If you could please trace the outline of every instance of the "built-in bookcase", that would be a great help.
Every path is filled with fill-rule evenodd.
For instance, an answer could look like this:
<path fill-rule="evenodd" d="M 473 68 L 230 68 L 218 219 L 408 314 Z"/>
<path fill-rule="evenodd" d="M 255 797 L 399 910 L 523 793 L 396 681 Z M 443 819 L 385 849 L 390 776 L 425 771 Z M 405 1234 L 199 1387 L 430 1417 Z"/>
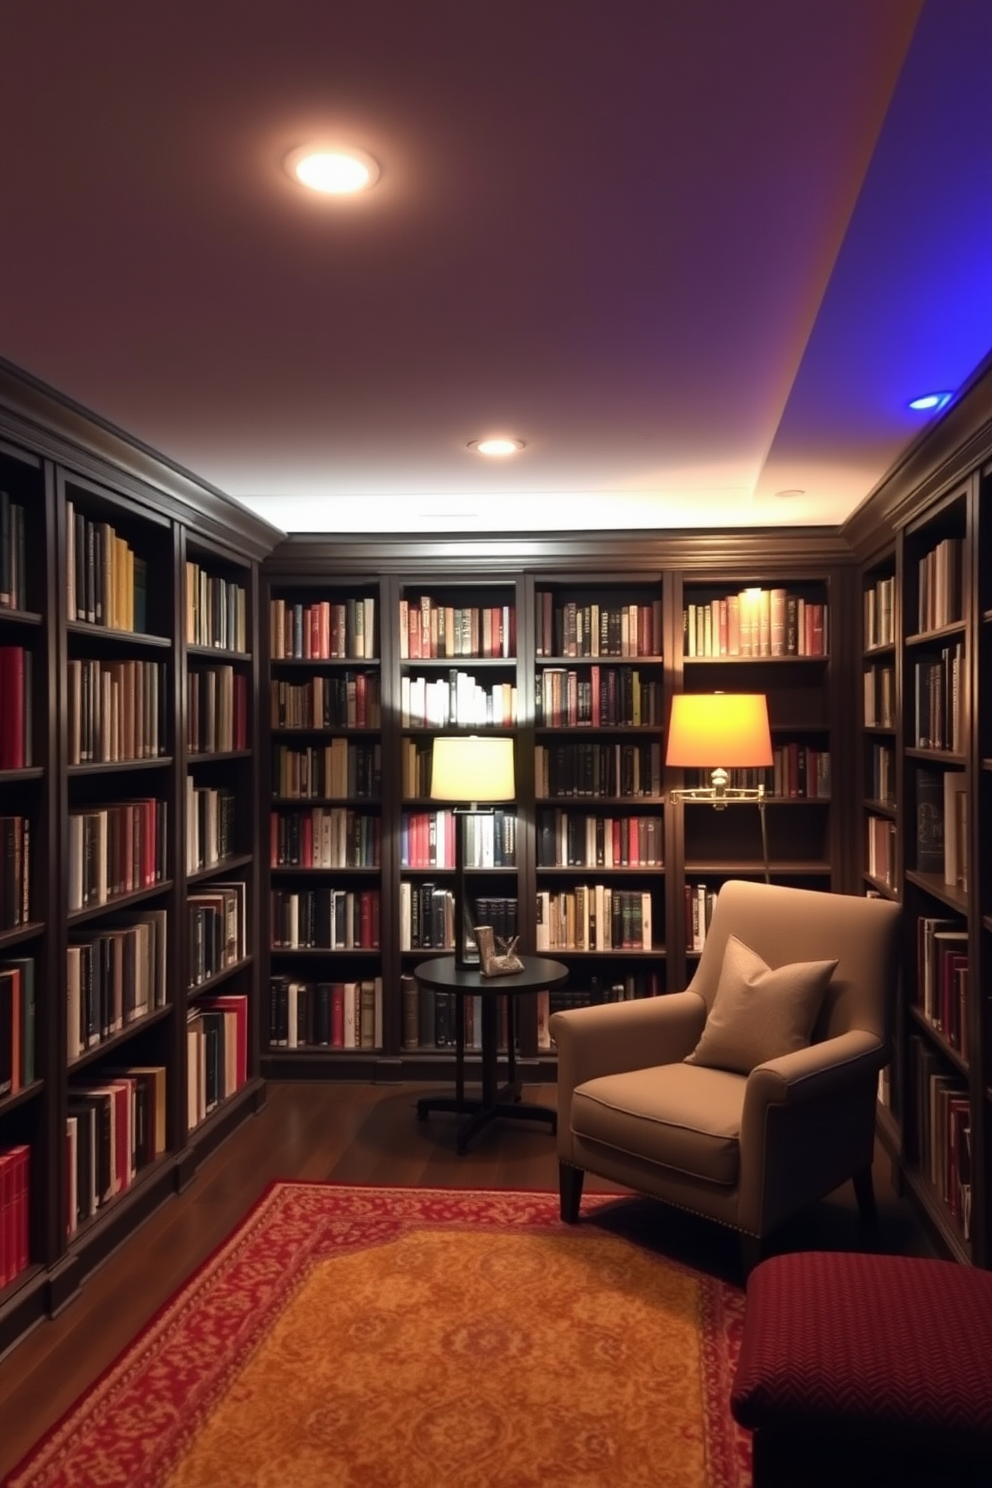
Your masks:
<path fill-rule="evenodd" d="M 766 844 L 768 874 L 772 882 L 829 890 L 840 887 L 843 878 L 833 798 L 843 782 L 843 761 L 837 758 L 835 715 L 839 668 L 834 659 L 834 630 L 838 627 L 835 572 L 771 574 L 762 570 L 738 575 L 734 582 L 708 575 L 686 575 L 681 590 L 679 675 L 684 692 L 760 693 L 766 695 L 774 761 L 768 769 L 731 771 L 731 785 L 765 788 L 764 837 L 761 808 L 748 802 L 717 811 L 707 803 L 689 802 L 678 805 L 682 866 L 680 935 L 690 967 L 703 949 L 709 916 L 721 883 L 730 876 L 764 878 Z M 684 771 L 684 779 L 670 782 L 690 787 L 709 784 L 708 772 Z"/>
<path fill-rule="evenodd" d="M 268 583 L 263 598 L 268 640 L 267 741 L 264 902 L 268 969 L 265 1024 L 261 1032 L 266 1069 L 290 1072 L 338 1061 L 357 1075 L 364 1061 L 366 1074 L 385 1046 L 382 963 L 383 803 L 382 594 L 380 580 L 359 578 L 345 583 Z"/>
<path fill-rule="evenodd" d="M 976 638 L 972 621 L 973 484 L 970 480 L 925 510 L 902 534 L 902 679 L 900 731 L 902 762 L 899 811 L 903 826 L 904 1032 L 902 1079 L 902 1137 L 907 1179 L 956 1254 L 971 1257 L 973 1241 L 972 1187 L 969 1175 L 973 1137 L 969 1035 L 973 928 L 966 866 L 972 774 L 969 738 L 971 657 Z"/>
<path fill-rule="evenodd" d="M 258 800 L 256 627 L 257 583 L 255 565 L 228 549 L 184 534 L 182 565 L 182 747 L 185 829 L 183 842 L 186 1029 L 185 1123 L 188 1134 L 203 1130 L 258 1073 L 257 927 L 259 922 L 254 800 Z"/>
<path fill-rule="evenodd" d="M 550 1049 L 546 1009 L 653 995 L 666 990 L 666 861 L 663 742 L 666 713 L 664 590 L 660 571 L 624 575 L 546 574 L 534 578 L 532 665 L 534 669 L 534 806 L 536 898 L 535 947 L 569 966 L 569 983 L 538 1002 L 537 1048 Z"/>
<path fill-rule="evenodd" d="M 988 1265 L 992 1259 L 988 1170 L 992 1028 L 985 985 L 992 960 L 992 918 L 986 845 L 992 828 L 990 699 L 992 695 L 992 544 L 985 512 L 992 490 L 989 468 L 970 468 L 962 457 L 953 458 L 942 481 L 902 495 L 900 517 L 885 547 L 863 565 L 862 663 L 865 681 L 861 767 L 866 839 L 862 876 L 864 890 L 894 898 L 903 905 L 903 973 L 900 1000 L 894 1012 L 895 1051 L 889 1080 L 881 1087 L 880 1127 L 904 1183 L 943 1249 L 958 1259 Z M 882 821 L 891 835 L 886 871 L 873 871 L 869 835 Z M 892 632 L 877 628 L 891 591 Z M 886 670 L 885 707 L 873 676 Z"/>
<path fill-rule="evenodd" d="M 417 962 L 455 950 L 454 891 L 457 832 L 464 830 L 465 938 L 471 952 L 473 926 L 490 924 L 499 939 L 510 939 L 523 929 L 519 871 L 524 857 L 517 803 L 505 802 L 459 820 L 454 807 L 431 799 L 432 748 L 436 737 L 463 734 L 517 736 L 526 709 L 518 671 L 518 633 L 522 629 L 520 585 L 516 580 L 452 574 L 400 578 L 395 585 L 392 619 L 397 671 L 399 713 L 400 787 L 396 929 L 401 971 L 401 1042 L 404 1055 L 416 1059 L 431 1051 L 454 1051 L 456 1033 L 454 996 L 417 987 L 413 975 Z M 481 1045 L 481 1000 L 466 1000 L 465 1046 L 472 1051 Z M 514 776 L 520 792 L 520 747 Z M 479 782 L 479 803 L 485 803 L 485 782 Z"/>
<path fill-rule="evenodd" d="M 178 674 L 173 526 L 167 514 L 139 506 L 104 484 L 59 469 L 56 487 L 63 538 L 59 553 L 57 612 L 61 618 L 66 706 L 61 715 L 57 757 L 67 762 L 60 780 L 59 845 L 66 895 L 60 929 L 61 1035 L 65 1075 L 59 1118 L 65 1149 L 61 1226 L 69 1252 L 99 1245 L 117 1226 L 120 1209 L 147 1188 L 164 1183 L 166 1154 L 179 1152 L 183 1138 L 177 1101 L 183 1073 L 175 1058 L 176 1028 L 183 1011 L 178 992 L 182 938 L 176 934 L 179 841 L 183 827 L 176 772 L 177 734 L 175 703 Z M 146 1143 L 137 1136 L 135 1112 L 139 1089 L 143 1116 L 155 1130 Z"/>
<path fill-rule="evenodd" d="M 50 1036 L 51 1014 L 43 994 L 53 968 L 51 942 L 55 866 L 52 841 L 55 808 L 49 743 L 54 722 L 55 628 L 51 612 L 54 511 L 50 480 L 40 458 L 0 439 L 0 845 L 0 1181 L 5 1221 L 4 1241 L 0 1242 L 0 1343 L 42 1304 L 46 1270 L 59 1252 L 54 1219 L 50 1211 L 48 1171 L 56 1155 L 50 1118 L 56 1077 Z"/>
<path fill-rule="evenodd" d="M 198 1161 L 264 1098 L 257 1053 L 257 958 L 256 593 L 258 560 L 272 546 L 273 530 L 76 409 L 69 414 L 49 391 L 0 366 L 4 398 L 0 419 L 0 812 L 4 832 L 0 896 L 0 1352 L 47 1313 L 57 1311 L 138 1222 L 194 1174 Z M 216 967 L 208 962 L 212 898 L 237 915 L 238 957 Z M 239 801 L 232 838 L 225 851 L 206 847 L 215 820 L 204 799 L 229 787 Z M 213 1033 L 194 1060 L 190 1030 L 213 1015 Z"/>

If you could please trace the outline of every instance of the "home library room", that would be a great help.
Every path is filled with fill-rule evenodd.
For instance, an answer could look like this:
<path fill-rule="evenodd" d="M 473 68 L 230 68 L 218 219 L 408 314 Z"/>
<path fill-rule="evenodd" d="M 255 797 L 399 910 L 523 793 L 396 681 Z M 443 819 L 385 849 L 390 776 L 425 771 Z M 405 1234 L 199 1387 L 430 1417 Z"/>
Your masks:
<path fill-rule="evenodd" d="M 5 838 L 0 956 L 0 1170 L 17 1237 L 6 1242 L 0 1296 L 0 1348 L 65 1301 L 122 1237 L 195 1173 L 202 1156 L 264 1099 L 264 1079 L 451 1080 L 450 1009 L 421 1009 L 416 965 L 453 947 L 452 809 L 432 796 L 433 741 L 448 734 L 487 733 L 513 739 L 514 797 L 473 822 L 467 876 L 471 919 L 532 952 L 544 945 L 570 968 L 565 987 L 524 1001 L 515 1045 L 526 1080 L 553 1080 L 556 1059 L 545 1029 L 552 1002 L 664 994 L 692 976 L 711 898 L 730 875 L 890 897 L 904 904 L 904 976 L 879 1124 L 899 1175 L 948 1254 L 988 1265 L 989 1011 L 979 971 L 992 950 L 992 906 L 983 846 L 991 829 L 990 544 L 980 517 L 992 491 L 989 396 L 951 411 L 930 454 L 922 447 L 844 530 L 459 538 L 285 538 L 188 475 L 8 372 L 0 416 L 2 815 Z M 720 760 L 675 767 L 666 752 L 673 699 L 722 693 L 766 700 L 771 758 L 730 779 L 763 797 L 724 809 L 686 797 Z M 928 799 L 943 834 L 941 867 L 920 857 L 920 808 Z M 946 613 L 928 606 L 947 590 L 961 600 Z"/>

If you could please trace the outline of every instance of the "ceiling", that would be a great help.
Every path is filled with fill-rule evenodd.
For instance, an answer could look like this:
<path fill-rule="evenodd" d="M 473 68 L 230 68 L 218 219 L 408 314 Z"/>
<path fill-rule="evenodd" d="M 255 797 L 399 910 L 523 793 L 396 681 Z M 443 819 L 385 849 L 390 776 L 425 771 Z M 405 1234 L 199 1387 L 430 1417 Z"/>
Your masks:
<path fill-rule="evenodd" d="M 836 524 L 856 508 L 928 419 L 906 406 L 920 392 L 958 390 L 992 346 L 992 135 L 987 110 L 992 0 L 274 0 L 172 0 L 164 7 L 119 0 L 5 0 L 0 126 L 0 354 L 249 506 L 284 531 L 419 532 Z M 350 141 L 379 160 L 379 184 L 356 199 L 315 198 L 289 179 L 281 162 L 300 143 Z M 467 442 L 498 431 L 527 441 L 512 461 L 485 462 Z"/>

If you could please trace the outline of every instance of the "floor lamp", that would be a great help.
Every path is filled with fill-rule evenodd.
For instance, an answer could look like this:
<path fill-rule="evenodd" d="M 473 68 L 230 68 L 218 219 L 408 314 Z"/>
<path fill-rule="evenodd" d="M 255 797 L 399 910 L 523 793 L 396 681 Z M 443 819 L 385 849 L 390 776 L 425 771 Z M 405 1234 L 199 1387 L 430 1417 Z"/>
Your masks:
<path fill-rule="evenodd" d="M 493 814 L 495 802 L 513 801 L 515 795 L 513 741 L 509 736 L 458 735 L 437 737 L 433 743 L 430 796 L 433 800 L 455 803 L 455 869 L 454 906 L 455 961 L 458 966 L 476 965 L 478 957 L 465 889 L 465 821 L 468 816 Z"/>
<path fill-rule="evenodd" d="M 770 882 L 764 785 L 751 788 L 730 786 L 728 770 L 735 768 L 767 768 L 774 763 L 765 695 L 717 693 L 709 694 L 684 693 L 673 696 L 667 741 L 666 764 L 673 767 L 711 769 L 711 782 L 708 786 L 675 789 L 670 792 L 672 802 L 705 803 L 719 810 L 738 803 L 756 803 L 760 818 L 765 883 Z"/>

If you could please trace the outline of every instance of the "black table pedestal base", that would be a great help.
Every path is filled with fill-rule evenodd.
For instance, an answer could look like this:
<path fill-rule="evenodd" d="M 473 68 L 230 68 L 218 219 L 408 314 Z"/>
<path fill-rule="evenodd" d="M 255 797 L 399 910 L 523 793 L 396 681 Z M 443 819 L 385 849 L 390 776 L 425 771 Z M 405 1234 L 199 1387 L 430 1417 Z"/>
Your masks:
<path fill-rule="evenodd" d="M 495 1100 L 489 1101 L 480 1098 L 444 1096 L 431 1096 L 418 1099 L 417 1106 L 418 1120 L 425 1121 L 430 1113 L 435 1112 L 469 1115 L 469 1119 L 462 1124 L 457 1132 L 456 1147 L 458 1155 L 464 1155 L 471 1140 L 494 1120 L 503 1118 L 533 1121 L 539 1120 L 548 1122 L 552 1135 L 557 1132 L 557 1112 L 550 1108 L 520 1100 L 521 1088 L 519 1082 L 513 1082 L 498 1090 Z"/>

